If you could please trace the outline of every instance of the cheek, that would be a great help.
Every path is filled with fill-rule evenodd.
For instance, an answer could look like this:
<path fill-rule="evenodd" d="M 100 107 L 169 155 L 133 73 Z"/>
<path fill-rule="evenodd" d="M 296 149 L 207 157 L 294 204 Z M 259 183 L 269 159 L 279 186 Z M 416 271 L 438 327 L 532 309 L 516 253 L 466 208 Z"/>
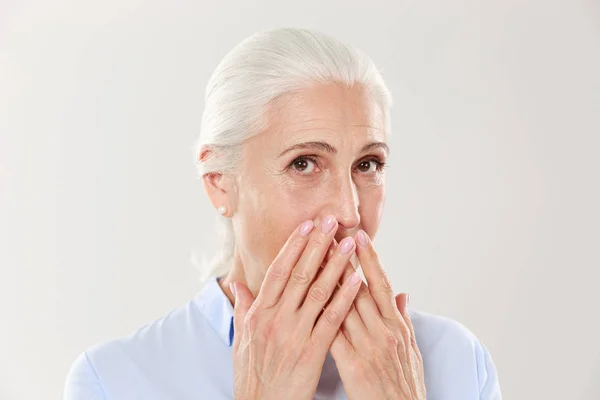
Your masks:
<path fill-rule="evenodd" d="M 260 264 L 262 270 L 266 270 L 270 264 L 277 255 L 291 234 L 302 222 L 313 217 L 315 213 L 312 208 L 316 206 L 311 199 L 315 197 L 314 193 L 309 196 L 306 191 L 284 185 L 277 185 L 270 187 L 255 187 L 251 189 L 244 190 L 244 194 L 240 198 L 240 203 L 238 208 L 240 216 L 243 216 L 240 227 L 243 234 L 238 241 L 247 257 Z"/>
<path fill-rule="evenodd" d="M 311 187 L 307 187 L 303 185 L 287 185 L 283 184 L 271 190 L 272 194 L 268 198 L 268 209 L 265 209 L 264 215 L 267 216 L 271 236 L 262 237 L 263 243 L 269 243 L 269 261 L 273 260 L 287 240 L 292 232 L 304 221 L 315 218 L 323 208 L 325 199 L 331 198 L 331 194 L 326 185 L 316 185 Z"/>
<path fill-rule="evenodd" d="M 360 205 L 360 213 L 362 229 L 373 239 L 375 237 L 379 227 L 383 212 L 386 194 L 385 189 L 385 185 L 381 185 L 368 188 L 359 193 Z"/>

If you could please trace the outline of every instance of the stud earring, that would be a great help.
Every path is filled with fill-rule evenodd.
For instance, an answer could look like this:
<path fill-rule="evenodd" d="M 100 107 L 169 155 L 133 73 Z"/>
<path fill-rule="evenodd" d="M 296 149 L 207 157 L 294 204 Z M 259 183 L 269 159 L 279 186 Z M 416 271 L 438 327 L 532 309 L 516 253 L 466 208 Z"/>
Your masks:
<path fill-rule="evenodd" d="M 225 206 L 222 206 L 218 207 L 218 212 L 222 215 L 224 215 L 225 214 L 227 210 Z"/>

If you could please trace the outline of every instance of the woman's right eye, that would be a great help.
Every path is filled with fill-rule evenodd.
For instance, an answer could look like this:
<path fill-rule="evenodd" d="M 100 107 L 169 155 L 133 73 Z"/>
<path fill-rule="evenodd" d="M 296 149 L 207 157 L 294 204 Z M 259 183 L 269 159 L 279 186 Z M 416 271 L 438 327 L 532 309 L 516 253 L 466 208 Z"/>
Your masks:
<path fill-rule="evenodd" d="M 306 175 L 312 173 L 316 166 L 316 161 L 306 157 L 299 157 L 292 162 L 290 166 L 299 174 Z"/>

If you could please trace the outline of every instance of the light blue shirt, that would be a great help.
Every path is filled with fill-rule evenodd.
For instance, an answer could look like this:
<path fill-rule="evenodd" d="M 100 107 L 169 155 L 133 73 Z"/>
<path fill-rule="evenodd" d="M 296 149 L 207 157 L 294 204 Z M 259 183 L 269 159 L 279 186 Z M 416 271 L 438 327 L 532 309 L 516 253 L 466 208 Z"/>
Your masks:
<path fill-rule="evenodd" d="M 66 379 L 64 400 L 167 400 L 233 399 L 233 367 L 232 363 L 233 323 L 233 307 L 215 278 L 208 281 L 202 289 L 192 300 L 160 319 L 123 338 L 96 345 L 79 355 L 73 364 Z M 501 400 L 496 370 L 486 347 L 468 330 L 457 321 L 409 309 L 419 349 L 423 359 L 428 400 Z M 314 399 L 345 400 L 346 395 L 333 359 L 328 352 Z"/>

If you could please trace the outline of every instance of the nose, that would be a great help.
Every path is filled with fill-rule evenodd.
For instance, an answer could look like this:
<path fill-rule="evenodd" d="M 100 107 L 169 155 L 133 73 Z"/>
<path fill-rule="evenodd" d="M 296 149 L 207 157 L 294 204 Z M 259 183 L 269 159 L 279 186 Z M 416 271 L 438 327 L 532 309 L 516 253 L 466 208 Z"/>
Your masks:
<path fill-rule="evenodd" d="M 338 222 L 339 227 L 338 232 L 348 231 L 357 227 L 360 223 L 359 204 L 359 198 L 356 186 L 351 176 L 343 176 L 336 180 L 332 186 L 332 190 L 329 196 L 330 200 L 323 211 L 325 215 L 334 215 Z"/>

